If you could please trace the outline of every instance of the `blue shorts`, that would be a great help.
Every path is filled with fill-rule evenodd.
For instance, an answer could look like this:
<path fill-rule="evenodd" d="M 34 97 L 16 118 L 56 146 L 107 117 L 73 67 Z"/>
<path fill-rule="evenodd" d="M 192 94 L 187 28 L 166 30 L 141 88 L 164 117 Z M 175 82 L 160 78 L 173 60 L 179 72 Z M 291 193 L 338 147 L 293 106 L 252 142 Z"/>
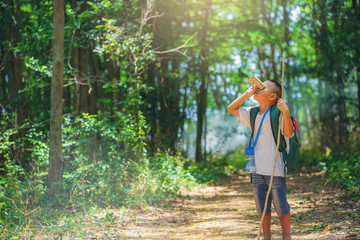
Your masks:
<path fill-rule="evenodd" d="M 271 214 L 271 200 L 273 200 L 275 210 L 278 216 L 284 216 L 290 213 L 290 207 L 287 201 L 286 194 L 287 193 L 285 177 L 278 177 L 274 176 L 273 181 L 272 190 L 271 190 L 267 205 L 266 214 Z M 271 176 L 266 176 L 254 173 L 252 176 L 252 184 L 253 190 L 257 211 L 261 215 L 262 215 L 264 207 Z"/>

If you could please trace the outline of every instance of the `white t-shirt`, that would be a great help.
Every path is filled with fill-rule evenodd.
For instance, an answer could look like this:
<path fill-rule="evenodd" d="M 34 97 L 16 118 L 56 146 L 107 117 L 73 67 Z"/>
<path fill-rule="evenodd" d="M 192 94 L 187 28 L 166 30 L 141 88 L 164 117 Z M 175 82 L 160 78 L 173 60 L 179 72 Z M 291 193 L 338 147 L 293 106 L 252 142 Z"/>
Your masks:
<path fill-rule="evenodd" d="M 255 157 L 256 173 L 263 175 L 271 176 L 273 168 L 273 166 L 276 150 L 276 145 L 271 128 L 270 111 L 265 116 L 263 124 L 261 128 L 259 137 L 257 143 L 255 147 Z M 239 124 L 246 125 L 251 129 L 250 116 L 251 107 L 240 107 L 238 120 Z M 274 176 L 285 177 L 284 167 L 284 163 L 282 158 L 282 154 L 280 151 L 277 156 L 276 162 L 276 166 Z M 261 114 L 258 113 L 255 120 L 254 135 L 252 139 L 252 145 L 255 140 L 262 118 L 265 113 Z M 289 138 L 284 136 L 287 146 L 287 151 L 289 151 Z M 281 130 L 283 130 L 283 121 L 281 125 Z"/>

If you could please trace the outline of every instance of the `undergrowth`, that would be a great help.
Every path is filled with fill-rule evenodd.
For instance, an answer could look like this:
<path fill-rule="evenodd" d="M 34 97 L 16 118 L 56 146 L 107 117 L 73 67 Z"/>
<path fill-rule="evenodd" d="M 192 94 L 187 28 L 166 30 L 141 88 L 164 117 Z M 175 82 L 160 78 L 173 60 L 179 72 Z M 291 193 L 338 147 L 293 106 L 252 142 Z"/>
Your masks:
<path fill-rule="evenodd" d="M 244 147 L 238 147 L 233 150 L 226 153 L 220 154 L 219 155 L 209 154 L 206 161 L 198 162 L 189 162 L 185 165 L 189 170 L 192 176 L 193 176 L 200 182 L 206 183 L 213 182 L 217 181 L 220 177 L 225 176 L 244 168 L 245 166 L 245 160 Z"/>
<path fill-rule="evenodd" d="M 61 186 L 62 191 L 53 198 L 49 198 L 46 187 L 49 151 L 47 126 L 48 122 L 40 122 L 27 127 L 27 137 L 16 142 L 11 141 L 13 135 L 17 133 L 17 129 L 7 129 L 2 132 L 0 142 L 0 157 L 4 160 L 0 168 L 0 239 L 11 239 L 23 236 L 31 238 L 33 232 L 39 232 L 52 238 L 69 237 L 84 237 L 87 233 L 80 230 L 69 230 L 79 224 L 79 215 L 89 216 L 96 209 L 100 209 L 145 206 L 160 202 L 178 195 L 180 187 L 191 188 L 198 185 L 197 181 L 185 166 L 187 161 L 179 154 L 172 156 L 165 153 L 157 153 L 152 157 L 147 155 L 144 128 L 146 122 L 140 114 L 135 121 L 133 116 L 117 113 L 117 117 L 105 116 L 99 117 L 86 114 L 75 118 L 65 115 L 63 129 L 63 155 L 64 171 Z M 26 149 L 27 153 L 22 161 L 16 158 L 16 149 Z M 25 161 L 28 167 L 22 166 Z"/>
<path fill-rule="evenodd" d="M 358 146 L 354 146 L 359 143 L 351 144 L 342 150 L 338 149 L 338 145 L 327 149 L 327 151 L 323 152 L 319 149 L 316 148 L 312 149 L 301 149 L 299 156 L 299 162 L 298 171 L 303 166 L 311 167 L 312 166 L 316 166 L 316 169 L 321 171 L 325 173 L 327 179 L 325 184 L 331 183 L 343 192 L 343 196 L 346 198 L 353 198 L 360 199 L 360 154 Z"/>

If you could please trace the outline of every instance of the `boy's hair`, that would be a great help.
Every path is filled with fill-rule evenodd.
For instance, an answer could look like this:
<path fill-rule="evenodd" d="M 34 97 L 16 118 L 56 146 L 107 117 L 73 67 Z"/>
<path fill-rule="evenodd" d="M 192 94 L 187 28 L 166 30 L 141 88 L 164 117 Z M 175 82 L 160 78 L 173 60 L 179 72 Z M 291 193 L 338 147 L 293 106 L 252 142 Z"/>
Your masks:
<path fill-rule="evenodd" d="M 277 81 L 273 80 L 267 80 L 271 82 L 272 82 L 274 87 L 273 90 L 274 90 L 273 92 L 278 96 L 276 97 L 281 98 L 282 94 L 282 88 L 281 86 Z"/>

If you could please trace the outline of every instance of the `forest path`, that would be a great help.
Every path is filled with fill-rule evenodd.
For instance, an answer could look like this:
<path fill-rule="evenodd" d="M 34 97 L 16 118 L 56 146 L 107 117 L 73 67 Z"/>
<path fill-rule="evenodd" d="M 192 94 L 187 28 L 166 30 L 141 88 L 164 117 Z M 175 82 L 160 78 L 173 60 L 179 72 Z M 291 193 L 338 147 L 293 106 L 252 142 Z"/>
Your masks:
<path fill-rule="evenodd" d="M 244 174 L 240 174 L 224 178 L 219 182 L 190 191 L 183 191 L 184 198 L 178 198 L 161 207 L 150 207 L 146 209 L 136 209 L 132 216 L 127 217 L 122 213 L 122 225 L 114 234 L 125 239 L 224 239 L 256 239 L 259 221 L 256 211 L 249 176 Z M 292 239 L 360 239 L 360 201 L 348 200 L 339 200 L 338 193 L 328 187 L 324 187 L 325 178 L 322 173 L 301 173 L 296 175 L 291 174 L 287 177 L 288 197 L 292 214 Z M 274 240 L 282 239 L 281 230 L 279 219 L 273 209 L 272 218 L 272 232 Z"/>

